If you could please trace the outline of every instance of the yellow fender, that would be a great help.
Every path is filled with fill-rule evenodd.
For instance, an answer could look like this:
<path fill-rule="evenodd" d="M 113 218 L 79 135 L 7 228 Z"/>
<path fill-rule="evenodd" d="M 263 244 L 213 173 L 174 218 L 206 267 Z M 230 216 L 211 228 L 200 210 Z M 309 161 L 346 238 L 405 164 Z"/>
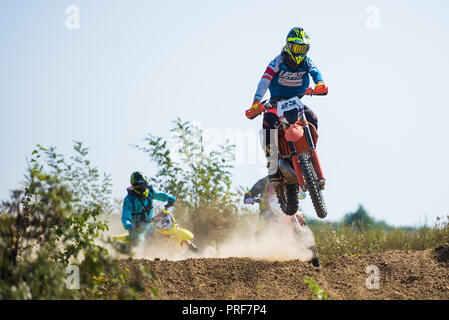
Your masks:
<path fill-rule="evenodd" d="M 112 240 L 124 242 L 128 244 L 131 244 L 130 237 L 129 238 L 129 233 L 123 233 L 125 234 L 116 235 L 111 237 L 112 239 Z"/>
<path fill-rule="evenodd" d="M 162 232 L 161 233 L 168 235 L 182 241 L 190 240 L 194 237 L 193 233 L 183 228 L 172 228 L 171 230 Z"/>

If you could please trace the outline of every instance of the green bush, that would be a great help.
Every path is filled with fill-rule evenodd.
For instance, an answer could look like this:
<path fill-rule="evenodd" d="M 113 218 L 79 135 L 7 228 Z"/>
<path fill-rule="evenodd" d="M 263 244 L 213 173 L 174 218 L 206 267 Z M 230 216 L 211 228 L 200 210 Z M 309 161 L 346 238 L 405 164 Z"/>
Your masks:
<path fill-rule="evenodd" d="M 53 148 L 39 147 L 33 151 L 23 190 L 12 191 L 11 200 L 2 202 L 0 214 L 0 299 L 74 299 L 101 298 L 114 287 L 123 286 L 127 275 L 118 265 L 118 261 L 111 258 L 104 247 L 95 243 L 99 236 L 107 228 L 107 224 L 99 219 L 100 215 L 109 210 L 110 179 L 108 175 L 100 175 L 97 168 L 92 167 L 87 157 L 88 151 L 81 143 L 75 142 L 74 148 L 76 155 L 67 159 Z M 66 285 L 68 266 L 75 266 L 79 269 L 80 285 L 79 290 L 69 289 Z M 134 292 L 121 291 L 128 297 L 135 297 Z M 97 279 L 108 279 L 106 283 Z"/>
<path fill-rule="evenodd" d="M 148 154 L 150 161 L 157 165 L 157 172 L 150 179 L 156 188 L 173 195 L 178 199 L 174 214 L 180 224 L 189 229 L 195 234 L 195 240 L 200 246 L 223 240 L 233 228 L 239 219 L 238 209 L 235 203 L 236 194 L 231 191 L 231 174 L 233 155 L 233 146 L 228 144 L 220 146 L 215 150 L 207 153 L 203 142 L 202 131 L 188 122 L 182 122 L 179 118 L 174 122 L 175 126 L 171 131 L 176 150 L 170 150 L 167 141 L 160 137 L 156 137 L 150 134 L 144 139 L 145 146 L 134 145 L 140 150 Z"/>

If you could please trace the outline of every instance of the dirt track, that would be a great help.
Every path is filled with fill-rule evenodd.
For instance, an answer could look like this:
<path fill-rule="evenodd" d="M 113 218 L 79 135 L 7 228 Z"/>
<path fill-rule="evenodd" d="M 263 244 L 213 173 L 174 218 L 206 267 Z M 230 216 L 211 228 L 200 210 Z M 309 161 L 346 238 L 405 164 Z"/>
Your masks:
<path fill-rule="evenodd" d="M 342 257 L 324 266 L 317 268 L 299 260 L 279 261 L 257 260 L 246 258 L 201 258 L 176 261 L 160 260 L 121 260 L 122 266 L 133 270 L 144 263 L 155 273 L 157 280 L 145 280 L 145 288 L 155 286 L 163 299 L 307 299 L 309 291 L 303 280 L 306 276 L 314 278 L 322 289 L 327 291 L 330 299 L 449 299 L 449 245 L 434 250 L 418 251 L 389 251 L 382 254 L 348 257 Z M 380 274 L 380 289 L 367 290 L 365 282 L 370 275 L 364 272 L 369 265 L 378 266 Z M 144 296 L 149 297 L 149 289 Z"/>

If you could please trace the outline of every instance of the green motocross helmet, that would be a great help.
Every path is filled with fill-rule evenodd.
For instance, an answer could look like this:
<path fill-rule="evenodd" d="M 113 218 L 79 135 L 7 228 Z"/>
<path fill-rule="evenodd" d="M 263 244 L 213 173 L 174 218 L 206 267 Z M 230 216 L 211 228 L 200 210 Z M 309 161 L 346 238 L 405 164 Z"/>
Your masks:
<path fill-rule="evenodd" d="M 140 172 L 138 171 L 132 173 L 130 180 L 132 186 L 139 191 L 143 192 L 148 188 L 150 184 L 148 178 Z"/>
<path fill-rule="evenodd" d="M 309 50 L 310 46 L 310 38 L 303 28 L 298 27 L 294 27 L 294 28 L 290 30 L 287 36 L 286 41 L 286 45 L 283 50 L 288 53 L 288 54 L 298 65 L 304 61 Z"/>

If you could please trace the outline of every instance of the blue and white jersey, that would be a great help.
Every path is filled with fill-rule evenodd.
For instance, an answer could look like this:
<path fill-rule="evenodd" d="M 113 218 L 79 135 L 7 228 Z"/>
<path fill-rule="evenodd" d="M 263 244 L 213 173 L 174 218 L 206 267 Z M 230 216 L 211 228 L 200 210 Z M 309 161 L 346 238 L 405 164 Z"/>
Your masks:
<path fill-rule="evenodd" d="M 309 76 L 311 76 L 315 84 L 320 81 L 323 81 L 321 74 L 310 58 L 306 57 L 306 58 L 299 69 L 295 71 L 291 71 L 285 64 L 280 54 L 273 60 L 269 64 L 259 83 L 254 99 L 261 101 L 268 88 L 270 91 L 271 99 L 278 99 L 280 98 L 287 99 L 304 94 L 310 83 Z"/>

